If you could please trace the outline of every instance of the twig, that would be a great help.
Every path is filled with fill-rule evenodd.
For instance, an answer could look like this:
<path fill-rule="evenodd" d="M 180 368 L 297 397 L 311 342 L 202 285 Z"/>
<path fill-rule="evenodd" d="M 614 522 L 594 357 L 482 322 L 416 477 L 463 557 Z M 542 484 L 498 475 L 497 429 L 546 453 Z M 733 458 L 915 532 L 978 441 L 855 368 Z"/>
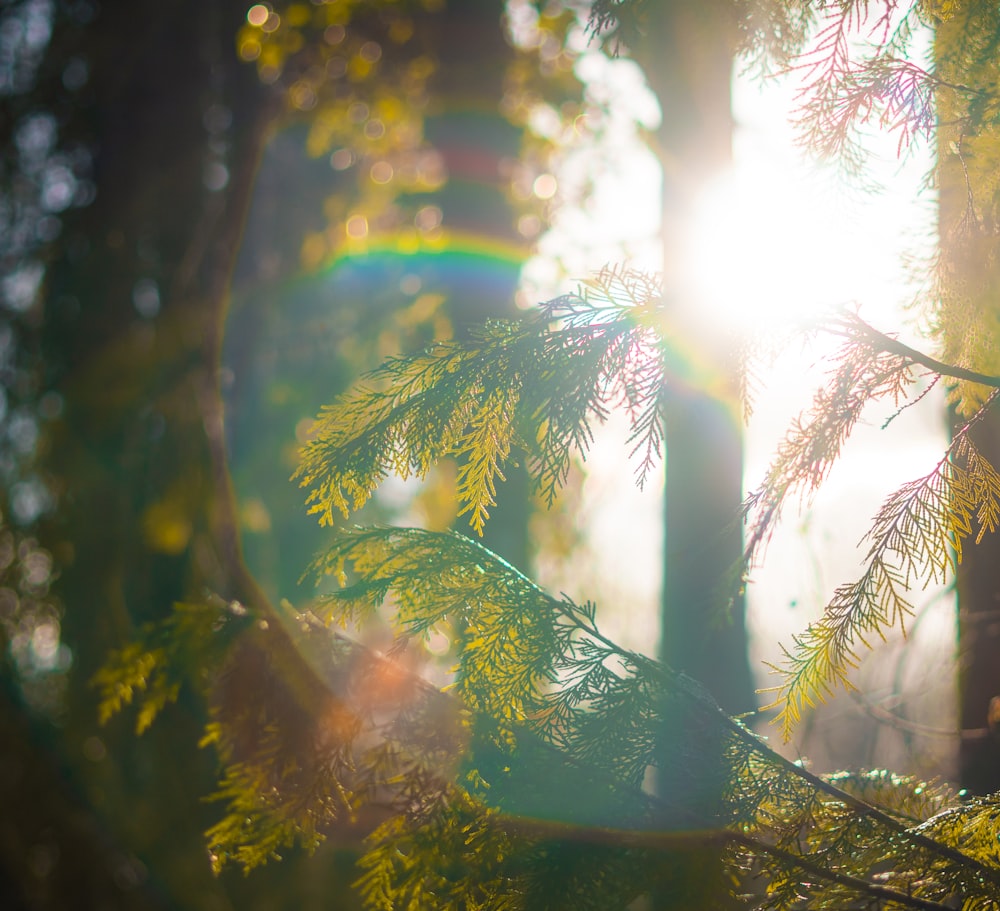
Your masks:
<path fill-rule="evenodd" d="M 850 339 L 858 336 L 857 329 L 865 336 L 868 343 L 888 353 L 899 355 L 940 375 L 984 385 L 996 389 L 1000 389 L 1000 376 L 985 374 L 955 365 L 944 363 L 876 329 L 857 316 L 852 316 L 843 321 L 844 329 L 826 328 L 829 333 Z"/>
<path fill-rule="evenodd" d="M 900 821 L 877 807 L 837 787 L 764 745 L 756 734 L 728 715 L 718 705 L 713 706 L 725 726 L 755 752 L 780 766 L 787 772 L 804 780 L 816 789 L 834 798 L 854 810 L 873 819 L 914 844 L 964 867 L 971 869 L 1000 887 L 1000 871 L 984 864 L 975 858 L 921 833 L 913 831 Z M 661 674 L 671 673 L 669 669 L 643 656 L 621 648 L 598 632 L 595 626 L 578 621 L 579 627 L 622 656 L 635 663 L 656 669 Z"/>

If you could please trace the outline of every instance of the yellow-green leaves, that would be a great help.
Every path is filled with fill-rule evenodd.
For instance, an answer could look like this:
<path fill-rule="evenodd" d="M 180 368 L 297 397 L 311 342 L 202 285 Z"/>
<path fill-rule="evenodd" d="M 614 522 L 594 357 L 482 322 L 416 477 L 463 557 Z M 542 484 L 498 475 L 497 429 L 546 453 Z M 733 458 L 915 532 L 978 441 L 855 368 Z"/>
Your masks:
<path fill-rule="evenodd" d="M 333 525 L 335 512 L 347 517 L 365 505 L 388 475 L 425 478 L 433 465 L 447 458 L 458 461 L 458 493 L 462 512 L 477 533 L 482 533 L 507 461 L 520 449 L 540 495 L 549 503 L 566 479 L 574 452 L 585 455 L 592 439 L 591 421 L 603 421 L 611 407 L 622 405 L 631 419 L 630 446 L 642 461 L 637 474 L 641 483 L 656 462 L 662 446 L 661 396 L 666 380 L 660 351 L 665 327 L 656 280 L 642 273 L 608 270 L 582 287 L 579 293 L 558 299 L 520 321 L 492 321 L 466 341 L 444 341 L 419 354 L 389 360 L 320 414 L 294 477 L 309 490 L 307 503 L 322 525 Z"/>
<path fill-rule="evenodd" d="M 944 582 L 962 556 L 963 540 L 974 532 L 977 541 L 1000 522 L 1000 475 L 972 444 L 967 431 L 996 400 L 995 391 L 967 426 L 958 431 L 941 461 L 926 475 L 900 487 L 885 500 L 865 538 L 868 544 L 863 575 L 856 581 L 839 586 L 824 609 L 823 616 L 795 638 L 782 663 L 773 669 L 785 679 L 775 688 L 779 722 L 786 740 L 806 707 L 814 706 L 838 686 L 850 688 L 850 674 L 860 659 L 860 651 L 895 626 L 905 630 L 905 620 L 911 612 L 910 589 Z M 993 380 L 941 363 L 873 329 L 855 315 L 843 314 L 823 326 L 828 332 L 846 339 L 828 383 L 816 392 L 811 408 L 793 424 L 777 452 L 762 485 L 750 494 L 742 507 L 749 524 L 744 556 L 746 570 L 756 565 L 789 497 L 807 500 L 821 486 L 866 407 L 881 400 L 895 404 L 897 414 L 924 396 L 915 386 L 919 374 Z"/>
<path fill-rule="evenodd" d="M 388 599 L 394 605 L 397 636 L 424 636 L 442 625 L 455 631 L 456 677 L 451 691 L 470 711 L 491 718 L 505 728 L 520 727 L 612 774 L 615 779 L 638 782 L 653 759 L 656 703 L 668 679 L 650 660 L 616 647 L 597 633 L 592 605 L 577 605 L 566 599 L 553 598 L 504 561 L 475 542 L 458 534 L 383 528 L 345 531 L 316 565 L 318 572 L 350 572 L 353 582 L 323 599 L 327 621 L 353 622 L 363 618 Z"/>
<path fill-rule="evenodd" d="M 242 760 L 230 759 L 218 788 L 211 799 L 226 802 L 226 813 L 205 834 L 213 872 L 219 873 L 227 863 L 235 863 L 248 872 L 268 862 L 281 859 L 280 852 L 298 845 L 311 853 L 320 845 L 332 820 L 350 813 L 349 799 L 342 791 L 332 770 L 314 766 L 313 756 L 307 753 L 297 757 L 288 754 L 287 746 L 278 742 L 279 734 L 274 728 L 265 731 L 256 755 Z"/>
<path fill-rule="evenodd" d="M 136 730 L 140 734 L 149 727 L 162 710 L 177 699 L 181 685 L 186 680 L 198 680 L 207 668 L 215 667 L 232 640 L 233 629 L 242 625 L 247 613 L 238 605 L 227 605 L 218 598 L 199 603 L 176 603 L 169 617 L 159 624 L 145 627 L 138 640 L 113 653 L 92 680 L 100 693 L 99 718 L 102 724 L 134 702 L 138 703 Z"/>
<path fill-rule="evenodd" d="M 356 619 L 383 603 L 395 605 L 399 636 L 418 636 L 450 618 L 459 618 L 453 693 L 470 709 L 458 765 L 446 761 L 454 753 L 419 748 L 423 764 L 411 764 L 393 781 L 406 797 L 398 812 L 373 834 L 359 885 L 369 906 L 378 909 L 437 907 L 458 909 L 595 908 L 627 903 L 650 888 L 655 876 L 694 843 L 723 852 L 727 868 L 763 909 L 831 908 L 898 901 L 900 906 L 929 909 L 953 895 L 986 902 L 1000 885 L 1000 877 L 984 854 L 965 849 L 964 836 L 995 846 L 995 833 L 955 804 L 954 795 L 930 785 L 877 771 L 823 779 L 770 751 L 760 739 L 724 714 L 695 682 L 617 646 L 598 631 L 593 607 L 553 598 L 469 538 L 414 529 L 361 529 L 344 533 L 316 568 L 349 575 L 353 581 L 327 600 L 328 619 Z M 434 735 L 424 715 L 420 724 L 396 725 L 384 732 L 405 752 Z M 641 790 L 650 768 L 658 766 L 667 785 L 654 796 Z M 692 872 L 679 867 L 670 871 L 674 888 L 683 889 Z"/>
<path fill-rule="evenodd" d="M 848 340 L 835 359 L 837 366 L 826 385 L 816 391 L 811 407 L 793 423 L 777 450 L 763 483 L 749 495 L 743 506 L 749 529 L 745 546 L 745 564 L 754 567 L 780 518 L 786 501 L 794 495 L 805 501 L 822 485 L 865 408 L 873 402 L 887 399 L 898 405 L 916 379 L 913 361 L 900 354 L 883 350 L 866 335 L 867 326 L 857 318 L 845 314 L 843 320 L 831 324 L 831 328 Z"/>
<path fill-rule="evenodd" d="M 104 724 L 141 694 L 142 702 L 136 724 L 136 732 L 140 734 L 147 729 L 161 709 L 167 704 L 176 700 L 179 687 L 176 683 L 166 681 L 161 673 L 166 666 L 166 655 L 163 649 L 145 649 L 141 643 L 132 643 L 113 654 L 95 676 L 93 681 L 102 694 L 99 709 L 99 722 Z"/>
<path fill-rule="evenodd" d="M 481 535 L 489 515 L 488 508 L 496 505 L 496 479 L 505 480 L 501 467 L 509 456 L 514 429 L 514 415 L 520 389 L 495 389 L 486 395 L 481 405 L 472 416 L 470 423 L 457 448 L 469 454 L 459 467 L 457 497 L 465 504 L 459 514 L 471 513 L 470 524 Z"/>
<path fill-rule="evenodd" d="M 460 630 L 459 653 L 462 669 L 454 689 L 470 709 L 521 722 L 527 717 L 560 658 L 567 639 L 559 628 L 558 603 L 513 568 L 472 540 L 456 534 L 385 528 L 344 532 L 317 565 L 318 571 L 339 573 L 350 568 L 357 581 L 324 598 L 327 619 L 343 622 L 360 620 L 391 596 L 394 602 L 396 630 L 399 636 L 427 635 L 439 625 L 447 623 Z"/>
<path fill-rule="evenodd" d="M 944 456 L 928 475 L 904 484 L 887 498 L 875 516 L 866 538 L 869 544 L 865 559 L 865 571 L 857 581 L 839 586 L 820 619 L 808 627 L 785 653 L 786 662 L 775 670 L 786 678 L 777 691 L 778 718 L 786 740 L 805 706 L 812 706 L 838 685 L 850 688 L 849 672 L 858 665 L 860 646 L 868 647 L 872 635 L 884 639 L 887 630 L 897 626 L 905 631 L 905 619 L 913 612 L 908 592 L 914 587 L 944 582 L 962 556 L 962 542 L 974 532 L 977 541 L 988 531 L 995 530 L 1000 512 L 1000 475 L 972 444 L 966 426 L 954 439 Z M 981 416 L 993 401 L 992 397 L 980 412 Z"/>

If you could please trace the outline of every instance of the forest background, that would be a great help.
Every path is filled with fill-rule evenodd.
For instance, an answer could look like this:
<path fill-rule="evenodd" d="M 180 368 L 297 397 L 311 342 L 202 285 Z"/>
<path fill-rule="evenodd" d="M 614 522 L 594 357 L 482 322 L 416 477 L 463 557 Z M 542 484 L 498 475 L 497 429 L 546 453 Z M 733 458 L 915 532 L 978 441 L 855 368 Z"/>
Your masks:
<path fill-rule="evenodd" d="M 115 907 L 175 904 L 184 907 L 326 906 L 333 894 L 347 904 L 360 828 L 333 833 L 313 860 L 297 852 L 246 880 L 229 872 L 214 878 L 201 840 L 218 808 L 201 800 L 216 784 L 212 751 L 198 748 L 205 710 L 194 689 L 183 688 L 162 719 L 137 739 L 123 718 L 97 730 L 97 695 L 90 684 L 112 650 L 189 598 L 296 600 L 305 557 L 315 551 L 313 521 L 283 485 L 314 415 L 358 374 L 396 351 L 415 351 L 435 337 L 465 337 L 485 318 L 511 316 L 518 269 L 545 222 L 551 165 L 562 132 L 614 129 L 613 101 L 583 103 L 564 36 L 573 13 L 549 6 L 524 50 L 516 54 L 500 28 L 500 5 L 305 4 L 275 10 L 261 5 L 134 4 L 115 8 L 78 3 L 9 2 L 3 8 L 5 171 L 4 283 L 5 322 L 4 685 L 4 865 L 10 906 L 46 907 L 70 903 L 82 890 Z M 529 566 L 524 480 L 512 471 L 485 541 L 517 566 Z M 456 518 L 446 496 L 455 483 L 444 470 L 417 505 L 429 527 L 447 527 Z M 576 535 L 566 502 L 534 524 L 534 534 L 569 551 Z M 390 498 L 375 518 L 394 513 Z"/>

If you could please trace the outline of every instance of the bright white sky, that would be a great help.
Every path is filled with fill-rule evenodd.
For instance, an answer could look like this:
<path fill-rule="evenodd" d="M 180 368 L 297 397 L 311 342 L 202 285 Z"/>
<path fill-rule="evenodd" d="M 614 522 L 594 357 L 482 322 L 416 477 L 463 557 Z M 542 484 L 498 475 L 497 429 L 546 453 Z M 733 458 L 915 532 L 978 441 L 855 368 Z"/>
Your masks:
<path fill-rule="evenodd" d="M 836 170 L 807 162 L 794 143 L 792 86 L 772 81 L 764 85 L 738 78 L 734 88 L 734 170 L 707 194 L 693 242 L 692 261 L 700 283 L 723 319 L 754 325 L 782 322 L 836 304 L 857 302 L 868 321 L 926 347 L 905 309 L 917 291 L 904 262 L 927 255 L 934 239 L 934 198 L 922 185 L 931 160 L 928 148 L 913 150 L 903 163 L 896 159 L 896 137 L 874 143 L 873 173 L 884 189 L 875 196 L 852 190 Z M 767 566 L 757 574 L 749 595 L 755 659 L 777 659 L 777 646 L 818 614 L 835 585 L 857 578 L 861 555 L 855 548 L 882 499 L 903 481 L 925 474 L 939 458 L 946 437 L 941 402 L 931 397 L 881 432 L 882 414 L 861 428 L 812 509 L 800 518 L 791 513 L 769 549 Z M 566 289 L 565 276 L 581 277 L 609 262 L 629 261 L 643 268 L 658 268 L 659 178 L 655 161 L 635 137 L 630 120 L 653 124 L 659 115 L 634 65 L 588 54 L 579 66 L 593 93 L 612 92 L 618 100 L 620 124 L 613 132 L 618 149 L 569 157 L 559 181 L 571 187 L 595 160 L 602 163 L 595 196 L 586 207 L 561 210 L 525 275 L 529 296 L 540 300 Z M 622 481 L 623 430 L 612 428 L 588 457 L 589 478 L 583 495 L 582 518 L 594 548 L 585 565 L 546 580 L 549 586 L 606 604 L 602 622 L 616 638 L 648 652 L 655 650 L 661 537 L 659 492 L 640 493 Z M 823 350 L 789 351 L 776 365 L 747 434 L 746 485 L 756 486 L 791 417 L 804 407 L 823 374 L 815 368 Z M 940 606 L 921 623 L 921 633 L 938 648 L 925 659 L 944 667 L 951 658 L 953 611 L 933 592 L 925 597 Z"/>
<path fill-rule="evenodd" d="M 929 351 L 933 343 L 921 336 L 911 304 L 920 288 L 907 264 L 926 260 L 934 245 L 935 197 L 923 184 L 932 162 L 929 148 L 914 148 L 902 163 L 896 157 L 896 137 L 883 137 L 873 144 L 872 172 L 883 192 L 867 195 L 851 189 L 834 169 L 821 170 L 803 160 L 786 115 L 792 105 L 791 86 L 770 85 L 765 88 L 737 81 L 734 102 L 740 127 L 734 142 L 736 165 L 732 181 L 748 201 L 749 224 L 739 235 L 753 240 L 744 247 L 748 272 L 758 266 L 748 309 L 780 321 L 836 304 L 857 303 L 867 321 Z M 856 430 L 843 456 L 811 507 L 799 516 L 792 512 L 768 549 L 766 565 L 756 573 L 748 594 L 753 653 L 758 662 L 780 660 L 779 643 L 786 643 L 821 611 L 836 586 L 859 577 L 863 553 L 857 546 L 879 505 L 899 484 L 926 474 L 938 460 L 946 443 L 943 397 L 936 390 L 919 405 L 906 411 L 885 430 L 880 427 L 892 410 L 873 413 Z M 912 595 L 917 611 L 908 649 L 883 645 L 853 678 L 874 708 L 897 712 L 939 731 L 954 726 L 954 604 L 951 596 L 938 589 Z M 878 763 L 941 774 L 953 759 L 954 740 L 942 736 L 906 738 L 883 726 L 877 737 L 859 732 L 863 713 L 852 699 L 844 698 L 825 709 L 825 723 L 799 748 L 828 767 Z M 745 483 L 750 488 L 759 482 L 790 419 L 806 404 L 823 375 L 819 359 L 831 349 L 819 343 L 807 351 L 788 351 L 776 365 L 747 432 Z M 838 725 L 829 723 L 838 717 L 859 735 L 858 747 L 842 731 L 828 743 L 815 742 Z M 767 294 L 771 275 L 776 275 L 774 299 Z M 752 214 L 767 211 L 766 221 Z M 762 686 L 776 682 L 764 676 Z"/>

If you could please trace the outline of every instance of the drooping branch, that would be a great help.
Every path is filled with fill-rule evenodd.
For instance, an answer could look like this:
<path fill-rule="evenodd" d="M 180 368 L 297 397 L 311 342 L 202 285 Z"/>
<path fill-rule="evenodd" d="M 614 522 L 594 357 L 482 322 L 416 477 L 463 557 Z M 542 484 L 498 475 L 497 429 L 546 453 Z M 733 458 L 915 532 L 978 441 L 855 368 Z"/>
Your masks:
<path fill-rule="evenodd" d="M 912 363 L 920 365 L 937 375 L 984 385 L 995 389 L 1000 387 L 1000 376 L 987 374 L 943 362 L 900 341 L 896 338 L 879 331 L 855 314 L 823 324 L 823 329 L 829 334 L 864 344 L 871 348 L 900 356 Z"/>
<path fill-rule="evenodd" d="M 925 476 L 904 485 L 886 499 L 876 516 L 866 538 L 870 541 L 864 574 L 857 581 L 840 586 L 824 610 L 824 616 L 795 639 L 793 647 L 785 650 L 785 663 L 774 669 L 785 677 L 775 701 L 786 740 L 804 707 L 836 685 L 850 687 L 848 672 L 858 663 L 857 642 L 868 647 L 867 635 L 884 636 L 886 629 L 901 625 L 912 610 L 906 594 L 911 584 L 941 582 L 961 559 L 963 541 L 975 531 L 977 540 L 997 527 L 1000 514 L 1000 474 L 982 457 L 969 438 L 969 429 L 982 420 L 1000 395 L 996 388 L 972 419 L 956 433 L 940 462 Z"/>

